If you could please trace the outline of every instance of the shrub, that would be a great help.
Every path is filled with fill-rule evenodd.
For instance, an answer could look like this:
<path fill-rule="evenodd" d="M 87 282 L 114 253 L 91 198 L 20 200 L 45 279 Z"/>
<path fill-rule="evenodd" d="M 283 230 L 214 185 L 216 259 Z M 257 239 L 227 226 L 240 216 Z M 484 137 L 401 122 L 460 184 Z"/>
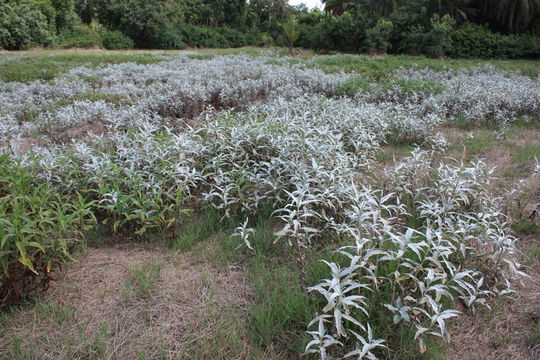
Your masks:
<path fill-rule="evenodd" d="M 271 46 L 274 44 L 274 40 L 273 39 L 269 34 L 265 33 L 260 33 L 257 38 L 257 40 L 256 45 L 266 47 Z"/>
<path fill-rule="evenodd" d="M 509 35 L 503 36 L 499 35 L 493 52 L 495 57 L 504 58 L 518 58 L 527 57 L 532 58 L 540 56 L 540 37 L 527 34 L 518 34 L 516 35 Z"/>
<path fill-rule="evenodd" d="M 59 34 L 55 46 L 63 48 L 86 48 L 101 47 L 103 46 L 100 32 L 96 29 L 90 26 L 81 25 L 70 29 L 62 30 Z"/>
<path fill-rule="evenodd" d="M 448 51 L 449 56 L 457 58 L 509 58 L 536 57 L 540 56 L 540 39 L 536 36 L 527 34 L 507 35 L 496 34 L 490 31 L 487 27 L 471 23 L 466 23 L 459 28 L 451 32 L 452 45 Z"/>
<path fill-rule="evenodd" d="M 307 48 L 312 48 L 316 50 L 333 50 L 347 52 L 353 52 L 365 49 L 366 27 L 364 18 L 360 17 L 354 19 L 350 14 L 346 13 L 339 17 L 334 16 L 330 17 L 323 17 L 318 23 L 314 24 L 312 18 L 300 19 L 299 28 L 301 35 L 298 41 L 298 45 Z"/>
<path fill-rule="evenodd" d="M 24 3 L 0 4 L 0 48 L 4 48 L 10 50 L 19 50 L 31 47 L 37 45 L 49 45 L 52 41 L 53 35 L 50 30 L 50 26 L 45 15 L 40 11 Z"/>
<path fill-rule="evenodd" d="M 393 28 L 393 22 L 380 18 L 377 23 L 373 28 L 367 30 L 367 43 L 370 53 L 382 52 L 385 54 L 390 47 L 389 39 Z"/>
<path fill-rule="evenodd" d="M 423 46 L 426 35 L 425 29 L 422 25 L 415 26 L 410 27 L 405 35 L 404 34 L 403 40 L 400 44 L 400 51 L 404 51 L 410 54 L 415 55 L 420 55 L 423 51 Z"/>
<path fill-rule="evenodd" d="M 148 38 L 142 42 L 136 43 L 138 47 L 144 48 L 165 49 L 169 49 L 173 50 L 184 49 L 186 45 L 183 40 L 181 34 L 175 29 L 171 25 L 161 29 L 159 28 L 154 28 Z"/>
<path fill-rule="evenodd" d="M 81 196 L 76 204 L 69 201 L 46 184 L 40 184 L 28 168 L 22 166 L 8 155 L 4 154 L 0 158 L 0 307 L 20 301 L 40 288 L 46 288 L 52 271 L 70 258 L 69 251 L 72 244 L 77 241 L 77 235 L 88 226 L 89 213 L 88 205 Z"/>
<path fill-rule="evenodd" d="M 226 26 L 222 26 L 214 29 L 214 31 L 221 33 L 226 40 L 228 46 L 222 46 L 225 47 L 239 47 L 251 45 L 257 45 L 261 37 L 260 33 L 256 30 L 247 29 L 243 31 Z"/>
<path fill-rule="evenodd" d="M 101 37 L 103 46 L 106 49 L 110 50 L 125 49 L 129 49 L 134 47 L 134 43 L 133 40 L 119 31 L 110 31 L 103 33 Z"/>
<path fill-rule="evenodd" d="M 242 31 L 227 26 L 217 27 L 216 28 L 210 27 L 198 26 L 186 24 L 179 24 L 177 30 L 185 44 L 194 47 L 222 48 L 235 47 L 240 47 L 250 45 L 258 45 L 262 40 L 265 44 L 272 43 L 271 39 L 261 37 L 262 35 L 257 31 Z"/>
<path fill-rule="evenodd" d="M 434 15 L 431 20 L 431 30 L 425 35 L 425 42 L 424 51 L 427 56 L 435 58 L 440 58 L 444 56 L 446 51 L 450 48 L 452 42 L 450 34 L 455 24 L 455 20 L 449 15 L 444 15 L 442 18 L 436 15 Z"/>
<path fill-rule="evenodd" d="M 457 58 L 488 58 L 493 57 L 498 41 L 497 36 L 490 31 L 486 26 L 479 25 L 471 23 L 466 23 L 459 28 L 451 32 L 452 45 L 448 52 L 449 56 Z"/>
<path fill-rule="evenodd" d="M 282 27 L 284 39 L 289 49 L 289 52 L 292 57 L 293 54 L 293 48 L 294 44 L 298 39 L 300 35 L 300 31 L 297 30 L 297 22 L 294 20 L 289 20 L 289 21 L 282 24 Z"/>

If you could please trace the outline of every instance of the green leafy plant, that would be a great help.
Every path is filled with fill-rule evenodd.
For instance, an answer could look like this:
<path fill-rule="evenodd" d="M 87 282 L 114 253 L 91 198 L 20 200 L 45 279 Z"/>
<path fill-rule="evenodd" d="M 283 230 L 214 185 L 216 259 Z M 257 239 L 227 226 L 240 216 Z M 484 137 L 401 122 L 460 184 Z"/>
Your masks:
<path fill-rule="evenodd" d="M 134 47 L 134 43 L 133 40 L 119 31 L 108 31 L 103 33 L 101 37 L 102 39 L 102 43 L 104 48 L 109 50 L 130 49 Z"/>
<path fill-rule="evenodd" d="M 292 57 L 293 53 L 293 48 L 294 44 L 298 39 L 300 36 L 300 31 L 297 30 L 297 25 L 296 21 L 292 20 L 291 20 L 287 22 L 286 22 L 281 25 L 286 43 L 289 49 L 289 52 Z"/>
<path fill-rule="evenodd" d="M 81 234 L 88 229 L 93 219 L 90 209 L 90 203 L 80 194 L 73 200 L 57 192 L 47 184 L 40 183 L 30 170 L 11 158 L 7 153 L 0 157 L 0 263 L 1 267 L 0 280 L 0 306 L 17 302 L 41 288 L 47 288 L 52 272 L 70 259 L 70 249 L 79 239 Z"/>
<path fill-rule="evenodd" d="M 370 54 L 385 53 L 389 49 L 391 45 L 389 41 L 393 27 L 393 23 L 390 21 L 382 18 L 377 21 L 376 25 L 372 28 L 367 30 L 367 42 Z"/>
<path fill-rule="evenodd" d="M 447 14 L 441 17 L 434 15 L 431 20 L 431 30 L 426 34 L 425 43 L 425 54 L 434 58 L 442 58 L 450 47 L 452 43 L 452 40 L 450 36 L 452 30 L 455 24 L 455 20 Z"/>

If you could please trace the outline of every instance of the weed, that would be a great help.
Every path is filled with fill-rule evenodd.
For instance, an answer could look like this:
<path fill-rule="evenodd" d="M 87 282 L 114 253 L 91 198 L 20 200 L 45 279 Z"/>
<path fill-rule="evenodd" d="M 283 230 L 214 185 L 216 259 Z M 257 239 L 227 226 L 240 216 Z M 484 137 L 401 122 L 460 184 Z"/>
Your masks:
<path fill-rule="evenodd" d="M 137 298 L 147 299 L 151 296 L 159 283 L 161 275 L 162 266 L 159 262 L 153 261 L 148 264 L 143 264 L 127 269 L 130 277 L 129 281 L 125 286 L 125 296 L 129 298 L 133 294 Z"/>
<path fill-rule="evenodd" d="M 256 261 L 250 271 L 254 274 L 253 284 L 257 299 L 257 304 L 251 308 L 250 325 L 252 339 L 257 346 L 264 348 L 273 342 L 282 343 L 290 349 L 298 351 L 302 337 L 294 339 L 293 334 L 304 327 L 312 312 L 309 299 L 300 288 L 300 279 L 298 274 L 289 273 L 291 270 L 276 265 L 272 266 Z"/>
<path fill-rule="evenodd" d="M 37 316 L 41 317 L 44 319 L 52 319 L 57 326 L 59 326 L 66 321 L 74 319 L 75 315 L 75 311 L 73 307 L 69 305 L 63 306 L 53 302 L 37 300 L 34 306 Z"/>
<path fill-rule="evenodd" d="M 512 160 L 518 164 L 522 166 L 526 165 L 530 165 L 534 160 L 540 158 L 540 145 L 536 143 L 528 142 L 522 145 L 517 145 L 511 146 L 512 150 Z"/>
<path fill-rule="evenodd" d="M 530 235 L 535 234 L 540 232 L 540 225 L 533 220 L 532 220 L 525 218 L 519 218 L 513 225 L 513 229 L 519 234 Z"/>
<path fill-rule="evenodd" d="M 196 243 L 209 237 L 221 229 L 225 226 L 221 223 L 221 216 L 217 211 L 209 210 L 186 219 L 181 223 L 179 224 L 180 234 L 175 238 L 171 239 L 171 245 L 173 249 L 188 250 L 192 248 Z"/>

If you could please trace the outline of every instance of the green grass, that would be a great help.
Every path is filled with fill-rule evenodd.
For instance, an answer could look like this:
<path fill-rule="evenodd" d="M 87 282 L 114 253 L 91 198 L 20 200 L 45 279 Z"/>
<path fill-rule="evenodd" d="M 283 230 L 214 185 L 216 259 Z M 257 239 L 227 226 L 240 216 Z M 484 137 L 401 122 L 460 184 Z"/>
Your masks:
<path fill-rule="evenodd" d="M 381 147 L 375 156 L 376 160 L 382 163 L 390 163 L 396 160 L 396 161 L 410 154 L 414 147 L 409 144 L 397 144 Z"/>
<path fill-rule="evenodd" d="M 180 234 L 170 242 L 171 247 L 176 250 L 189 250 L 198 242 L 206 239 L 223 228 L 224 224 L 220 220 L 222 216 L 216 211 L 208 210 L 199 214 L 195 214 L 185 219 L 180 225 Z"/>
<path fill-rule="evenodd" d="M 516 178 L 525 176 L 528 172 L 527 168 L 523 167 L 511 167 L 504 169 L 503 173 L 504 177 L 511 178 Z"/>
<path fill-rule="evenodd" d="M 421 56 L 397 55 L 390 55 L 374 57 L 370 57 L 365 55 L 343 55 L 329 57 L 323 56 L 313 58 L 310 64 L 328 73 L 345 72 L 356 73 L 375 80 L 383 78 L 390 77 L 395 71 L 401 67 L 408 69 L 420 69 L 429 68 L 435 71 L 442 71 L 448 69 L 468 68 L 483 65 L 489 64 L 506 71 L 532 77 L 540 75 L 540 62 L 536 60 L 496 60 L 464 59 L 432 59 Z"/>
<path fill-rule="evenodd" d="M 536 323 L 533 329 L 530 333 L 527 334 L 526 339 L 527 345 L 528 345 L 532 348 L 539 345 L 540 343 L 540 321 L 537 316 L 535 320 Z"/>
<path fill-rule="evenodd" d="M 463 140 L 463 145 L 465 146 L 466 156 L 464 160 L 469 161 L 483 153 L 488 151 L 492 149 L 494 145 L 495 139 L 493 133 L 483 132 L 478 132 L 472 137 L 465 137 Z"/>
<path fill-rule="evenodd" d="M 219 309 L 212 305 L 206 309 L 209 318 L 202 318 L 198 328 L 203 329 L 208 328 L 216 328 L 215 333 L 210 337 L 205 337 L 197 341 L 196 345 L 184 352 L 180 359 L 192 359 L 196 360 L 213 359 L 225 359 L 226 354 L 241 354 L 245 352 L 245 343 L 242 337 L 243 328 L 245 327 L 245 319 L 239 314 L 237 310 L 229 306 Z M 201 330 L 195 329 L 191 329 L 191 333 L 195 334 Z M 216 327 L 215 321 L 219 322 Z"/>
<path fill-rule="evenodd" d="M 37 315 L 45 319 L 50 319 L 58 326 L 66 321 L 71 320 L 76 316 L 74 308 L 70 305 L 63 306 L 51 301 L 42 301 L 37 299 L 34 306 Z"/>
<path fill-rule="evenodd" d="M 540 144 L 533 142 L 527 142 L 527 143 L 520 145 L 511 146 L 512 150 L 512 160 L 516 163 L 520 165 L 527 165 L 536 159 L 540 160 Z"/>
<path fill-rule="evenodd" d="M 149 298 L 158 285 L 161 275 L 161 271 L 162 265 L 155 261 L 150 262 L 152 263 L 147 263 L 127 269 L 130 277 L 129 281 L 125 285 L 124 297 L 129 298 L 132 296 L 145 299 Z"/>
<path fill-rule="evenodd" d="M 26 82 L 40 79 L 45 80 L 50 80 L 74 67 L 83 66 L 95 67 L 101 65 L 131 62 L 142 64 L 149 64 L 164 61 L 163 57 L 154 55 L 171 55 L 183 52 L 173 51 L 110 51 L 80 50 L 43 50 L 35 51 L 10 52 L 0 55 L 0 81 L 11 81 Z M 308 67 L 316 67 L 328 73 L 342 72 L 353 72 L 375 80 L 390 77 L 395 70 L 401 67 L 408 68 L 430 68 L 436 71 L 489 64 L 507 71 L 533 77 L 540 74 L 539 60 L 487 60 L 431 59 L 420 56 L 394 55 L 371 57 L 364 55 L 316 56 L 312 50 L 303 50 L 300 56 L 289 62 L 294 64 L 305 62 Z M 288 55 L 288 49 L 277 47 L 269 48 L 247 47 L 224 49 L 189 49 L 188 52 L 195 52 L 200 55 L 188 55 L 192 58 L 205 59 L 213 56 L 243 54 L 254 56 L 269 54 L 280 57 Z"/>
<path fill-rule="evenodd" d="M 531 245 L 533 246 L 530 246 L 526 253 L 527 265 L 533 267 L 540 267 L 540 247 L 536 245 Z"/>
<path fill-rule="evenodd" d="M 301 288 L 300 274 L 288 266 L 259 258 L 254 260 L 250 270 L 252 276 L 251 280 L 256 297 L 256 304 L 250 309 L 250 325 L 252 340 L 258 346 L 264 349 L 272 343 L 282 344 L 289 352 L 298 354 L 303 351 L 304 338 L 303 333 L 315 310 L 311 301 Z"/>
<path fill-rule="evenodd" d="M 317 310 L 309 296 L 303 291 L 301 277 L 297 262 L 284 241 L 275 243 L 274 230 L 270 215 L 274 209 L 270 206 L 262 206 L 260 211 L 250 219 L 249 224 L 257 231 L 248 239 L 255 250 L 248 250 L 239 238 L 230 236 L 238 222 L 235 216 L 230 219 L 234 226 L 225 223 L 210 239 L 218 244 L 217 249 L 209 245 L 208 241 L 203 241 L 203 236 L 195 242 L 192 253 L 197 254 L 206 262 L 219 265 L 226 269 L 232 264 L 246 268 L 249 281 L 255 297 L 254 302 L 249 311 L 248 321 L 250 340 L 254 348 L 264 353 L 268 346 L 278 350 L 278 354 L 296 356 L 303 352 L 306 339 L 304 332 L 308 322 Z M 202 272 L 201 280 L 208 287 L 210 295 L 213 291 L 213 280 Z M 215 345 L 204 346 L 206 354 L 213 354 L 220 347 Z M 215 227 L 210 221 L 206 228 Z M 235 338 L 225 341 L 227 337 L 221 336 L 226 343 Z"/>
<path fill-rule="evenodd" d="M 84 51 L 76 52 L 65 52 L 57 51 L 55 52 L 42 52 L 28 53 L 28 55 L 0 55 L 0 81 L 8 82 L 12 81 L 23 82 L 27 82 L 35 80 L 51 80 L 59 75 L 79 66 L 96 67 L 100 65 L 115 64 L 130 62 L 134 62 L 140 64 L 150 64 L 159 62 L 165 59 L 152 55 L 152 53 L 100 53 Z"/>
<path fill-rule="evenodd" d="M 428 95 L 440 94 L 444 89 L 443 85 L 435 81 L 411 80 L 399 78 L 386 77 L 380 79 L 376 82 L 366 77 L 354 77 L 337 86 L 336 91 L 336 96 L 347 96 L 352 97 L 358 93 L 362 92 L 375 94 L 379 93 L 383 94 L 391 91 L 399 94 L 402 96 L 410 96 L 416 93 Z"/>
<path fill-rule="evenodd" d="M 538 224 L 534 221 L 527 218 L 521 218 L 515 223 L 514 223 L 512 227 L 514 231 L 518 233 L 519 234 L 530 235 L 540 233 L 540 225 Z"/>

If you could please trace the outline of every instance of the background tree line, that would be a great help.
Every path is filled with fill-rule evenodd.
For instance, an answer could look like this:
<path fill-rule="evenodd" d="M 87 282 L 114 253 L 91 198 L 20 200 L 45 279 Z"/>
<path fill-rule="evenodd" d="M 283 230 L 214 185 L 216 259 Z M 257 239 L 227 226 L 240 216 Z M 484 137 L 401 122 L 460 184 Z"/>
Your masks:
<path fill-rule="evenodd" d="M 246 46 L 291 45 L 290 40 L 284 33 L 299 32 L 295 45 L 323 52 L 352 52 L 425 54 L 434 57 L 448 56 L 457 57 L 538 57 L 540 52 L 540 0 L 324 0 L 324 11 L 308 9 L 304 6 L 292 6 L 285 0 L 5 0 L 0 0 L 0 47 L 6 49 L 23 49 L 36 46 L 73 47 L 103 47 L 109 49 L 133 48 L 178 49 L 189 47 L 208 47 L 217 48 Z"/>

